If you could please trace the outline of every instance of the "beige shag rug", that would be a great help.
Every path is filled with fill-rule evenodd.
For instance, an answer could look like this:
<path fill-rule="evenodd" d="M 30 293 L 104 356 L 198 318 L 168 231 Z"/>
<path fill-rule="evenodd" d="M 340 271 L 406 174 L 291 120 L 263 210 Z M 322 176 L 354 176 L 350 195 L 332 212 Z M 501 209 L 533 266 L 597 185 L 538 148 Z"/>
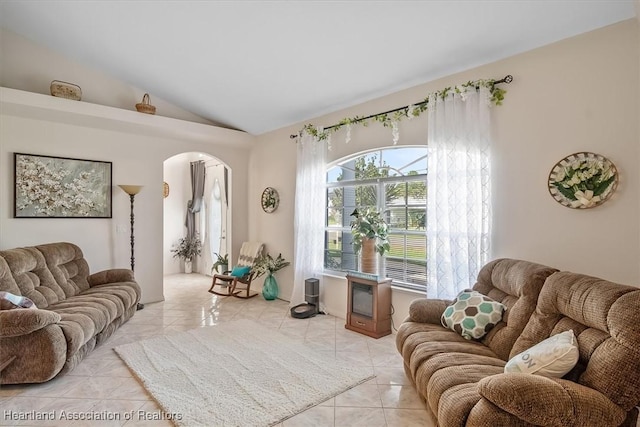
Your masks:
<path fill-rule="evenodd" d="M 360 367 L 317 352 L 307 346 L 299 339 L 292 339 L 274 329 L 268 329 L 251 320 L 239 320 L 214 326 L 200 328 L 177 334 L 159 337 L 116 347 L 117 352 L 176 425 L 192 427 L 201 426 L 270 426 L 278 423 L 374 377 L 370 368 Z"/>

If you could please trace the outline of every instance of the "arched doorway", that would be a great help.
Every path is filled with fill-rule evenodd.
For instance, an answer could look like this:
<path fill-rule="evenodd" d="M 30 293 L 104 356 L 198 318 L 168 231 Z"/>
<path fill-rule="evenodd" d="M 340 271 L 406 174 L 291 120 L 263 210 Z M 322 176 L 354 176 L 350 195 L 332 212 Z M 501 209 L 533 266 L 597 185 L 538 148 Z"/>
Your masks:
<path fill-rule="evenodd" d="M 163 275 L 180 273 L 184 271 L 184 267 L 180 260 L 173 258 L 171 251 L 179 239 L 186 236 L 186 228 L 185 223 L 187 204 L 192 196 L 190 166 L 192 162 L 204 161 L 205 169 L 204 202 L 200 211 L 195 214 L 195 228 L 203 245 L 202 255 L 194 261 L 193 271 L 202 274 L 211 275 L 211 268 L 216 259 L 213 253 L 229 254 L 231 249 L 231 169 L 219 159 L 204 153 L 188 152 L 175 155 L 163 162 L 163 174 L 168 194 L 164 199 L 163 242 Z"/>

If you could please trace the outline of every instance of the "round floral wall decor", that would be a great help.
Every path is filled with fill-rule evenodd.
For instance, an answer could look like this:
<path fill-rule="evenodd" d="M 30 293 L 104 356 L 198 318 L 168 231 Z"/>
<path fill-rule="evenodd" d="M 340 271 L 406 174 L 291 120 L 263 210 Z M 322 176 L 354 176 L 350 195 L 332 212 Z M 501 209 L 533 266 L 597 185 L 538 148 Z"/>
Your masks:
<path fill-rule="evenodd" d="M 604 156 L 589 152 L 582 152 L 572 154 L 559 161 L 551 170 L 548 181 L 548 188 L 553 198 L 559 203 L 567 207 L 577 209 L 585 209 L 597 206 L 609 199 L 616 189 L 618 181 L 618 173 L 614 164 Z"/>
<path fill-rule="evenodd" d="M 265 213 L 270 213 L 274 212 L 277 208 L 279 204 L 280 199 L 277 190 L 271 187 L 267 187 L 263 192 L 261 198 L 261 205 Z"/>

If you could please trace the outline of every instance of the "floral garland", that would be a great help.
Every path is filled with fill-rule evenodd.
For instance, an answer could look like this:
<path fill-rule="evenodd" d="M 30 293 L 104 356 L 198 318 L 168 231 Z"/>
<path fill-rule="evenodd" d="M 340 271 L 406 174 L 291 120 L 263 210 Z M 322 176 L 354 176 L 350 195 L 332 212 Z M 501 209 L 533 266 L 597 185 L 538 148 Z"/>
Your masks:
<path fill-rule="evenodd" d="M 321 141 L 328 141 L 330 145 L 330 135 L 345 127 L 347 131 L 346 143 L 350 141 L 351 127 L 354 124 L 359 124 L 366 127 L 372 122 L 382 123 L 383 127 L 391 127 L 395 146 L 399 139 L 398 123 L 405 119 L 410 120 L 421 115 L 428 108 L 429 96 L 422 101 L 394 111 L 379 114 L 369 117 L 354 116 L 342 119 L 335 125 L 326 129 L 320 128 L 310 124 L 305 125 L 299 134 L 306 133 L 316 138 Z M 472 81 L 453 87 L 448 87 L 436 92 L 435 96 L 444 99 L 452 92 L 463 96 L 468 90 L 479 90 L 481 86 L 487 88 L 491 94 L 491 103 L 495 105 L 502 105 L 506 90 L 496 86 L 496 80 L 492 79 L 481 79 Z"/>

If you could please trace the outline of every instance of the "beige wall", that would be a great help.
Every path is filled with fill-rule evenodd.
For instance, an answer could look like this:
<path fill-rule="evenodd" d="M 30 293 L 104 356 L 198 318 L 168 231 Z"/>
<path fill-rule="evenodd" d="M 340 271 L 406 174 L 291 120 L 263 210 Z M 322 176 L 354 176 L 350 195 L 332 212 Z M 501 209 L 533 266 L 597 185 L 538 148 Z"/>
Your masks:
<path fill-rule="evenodd" d="M 638 148 L 639 155 L 637 164 L 640 165 L 640 106 L 638 109 L 638 116 L 637 120 L 638 126 L 638 144 L 639 150 Z M 640 0 L 636 0 L 636 18 L 639 29 L 640 27 Z M 638 60 L 638 81 L 640 82 L 640 54 Z M 638 44 L 640 47 L 640 28 L 637 32 L 638 38 Z M 640 99 L 640 83 L 638 85 L 638 99 Z M 638 267 L 640 271 L 640 258 L 638 261 Z M 640 418 L 638 421 L 638 426 L 640 426 Z M 639 202 L 640 204 L 640 197 Z"/>
<path fill-rule="evenodd" d="M 145 116 L 135 112 L 125 115 L 146 124 L 134 125 L 111 120 L 101 112 L 99 116 L 89 118 L 58 110 L 6 103 L 3 97 L 0 118 L 0 250 L 57 241 L 71 241 L 82 248 L 93 272 L 110 268 L 129 268 L 129 218 L 130 206 L 128 196 L 118 188 L 117 184 L 136 184 L 145 186 L 135 199 L 135 241 L 136 277 L 143 290 L 142 302 L 163 300 L 163 199 L 162 194 L 163 162 L 174 155 L 185 152 L 200 152 L 220 159 L 229 165 L 233 175 L 232 193 L 244 195 L 248 190 L 247 158 L 253 138 L 249 135 L 222 129 L 217 137 L 213 133 L 209 140 L 198 139 L 185 132 L 182 139 L 145 134 L 152 127 L 147 124 L 169 120 L 177 130 L 184 121 Z M 113 219 L 13 219 L 13 152 L 109 161 L 113 162 Z M 248 239 L 247 222 L 248 215 L 247 198 L 234 198 L 233 249 L 237 253 L 242 242 Z M 47 103 L 73 103 L 69 101 L 36 96 Z M 80 110 L 91 109 L 92 104 L 70 104 Z M 182 214 L 174 219 L 181 223 L 185 220 Z M 213 129 L 208 126 L 196 125 L 201 129 Z M 122 115 L 120 111 L 115 111 L 117 118 Z M 126 127 L 132 131 L 117 130 Z M 239 143 L 237 148 L 230 141 Z M 33 94 L 25 97 L 32 100 Z"/>
<path fill-rule="evenodd" d="M 49 95 L 50 91 L 50 84 L 52 80 L 60 80 L 73 83 L 82 88 L 82 101 L 135 111 L 135 104 L 140 102 L 145 92 L 144 88 L 137 88 L 107 75 L 73 61 L 51 50 L 36 44 L 21 36 L 5 29 L 0 29 L 0 86 Z M 206 124 L 214 124 L 209 121 L 176 106 L 151 93 L 151 104 L 157 107 L 157 115 Z"/>
<path fill-rule="evenodd" d="M 493 123 L 495 138 L 493 149 L 493 216 L 492 257 L 521 258 L 640 287 L 640 219 L 639 129 L 637 124 L 639 113 L 639 54 L 638 21 L 633 19 L 391 95 L 310 121 L 316 125 L 328 126 L 347 116 L 371 114 L 422 100 L 429 92 L 473 79 L 502 77 L 511 73 L 515 80 L 509 87 L 504 105 L 494 109 Z M 253 239 L 265 242 L 271 253 L 281 252 L 289 260 L 293 254 L 293 214 L 295 183 L 296 146 L 288 136 L 298 131 L 303 123 L 258 136 L 257 147 L 251 152 L 249 235 Z M 562 207 L 549 196 L 546 184 L 550 168 L 563 157 L 576 151 L 594 151 L 610 158 L 620 170 L 620 186 L 612 200 L 595 209 L 578 211 Z M 340 133 L 334 135 L 330 159 L 334 160 L 363 150 L 391 145 L 390 130 L 377 125 L 354 130 L 352 142 L 345 146 Z M 342 278 L 325 277 L 322 298 L 330 313 L 344 317 L 346 308 L 346 281 Z M 424 144 L 426 140 L 426 116 L 401 124 L 401 144 Z M 260 209 L 259 196 L 265 186 L 275 187 L 281 194 L 281 205 L 274 214 L 265 214 Z M 394 289 L 395 324 L 407 315 L 409 302 L 417 295 Z M 292 289 L 293 269 L 288 267 L 277 274 L 282 298 L 288 298 Z"/>

